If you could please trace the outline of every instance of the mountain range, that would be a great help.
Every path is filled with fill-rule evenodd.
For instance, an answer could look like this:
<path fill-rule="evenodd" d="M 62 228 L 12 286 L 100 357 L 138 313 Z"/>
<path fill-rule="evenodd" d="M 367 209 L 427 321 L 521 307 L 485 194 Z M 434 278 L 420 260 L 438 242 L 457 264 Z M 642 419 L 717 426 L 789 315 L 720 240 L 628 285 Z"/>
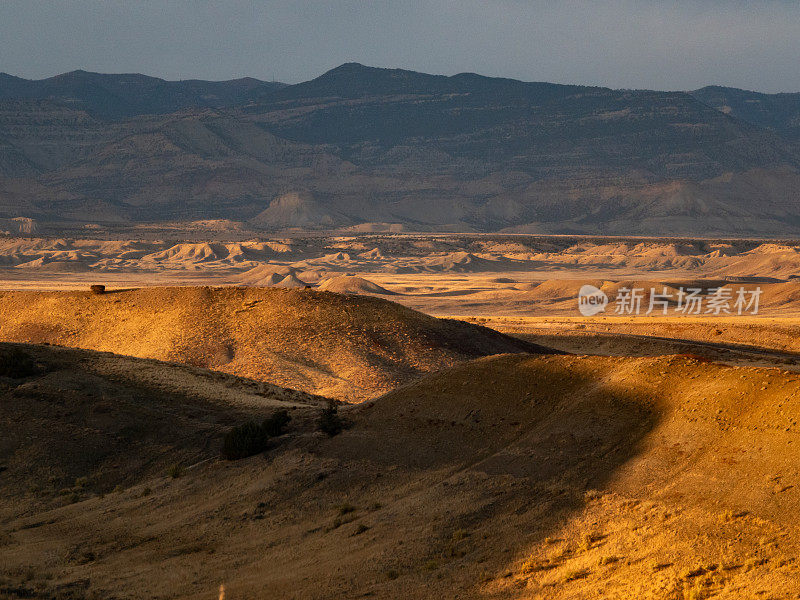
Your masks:
<path fill-rule="evenodd" d="M 214 220 L 230 220 L 239 230 L 332 229 L 378 230 L 387 226 L 415 230 L 662 235 L 793 236 L 800 234 L 800 94 L 765 94 L 712 86 L 692 92 L 629 90 L 518 81 L 466 73 L 448 77 L 347 63 L 305 83 L 289 85 L 246 78 L 223 82 L 189 81 L 170 82 L 141 75 L 105 75 L 77 71 L 35 82 L 0 73 L 0 219 L 32 218 L 43 231 L 174 226 Z"/>

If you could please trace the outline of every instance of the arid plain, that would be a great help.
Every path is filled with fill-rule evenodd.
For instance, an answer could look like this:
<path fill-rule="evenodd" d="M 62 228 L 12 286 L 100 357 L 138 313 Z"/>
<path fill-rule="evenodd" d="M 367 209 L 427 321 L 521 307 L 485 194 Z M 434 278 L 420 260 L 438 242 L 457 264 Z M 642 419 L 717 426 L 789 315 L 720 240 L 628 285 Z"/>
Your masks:
<path fill-rule="evenodd" d="M 240 240 L 112 240 L 8 237 L 0 240 L 0 387 L 3 430 L 11 433 L 0 445 L 0 591 L 10 598 L 432 598 L 798 598 L 800 530 L 795 519 L 800 502 L 800 243 L 789 241 L 337 232 Z M 289 411 L 289 426 L 258 455 L 230 462 L 219 455 L 226 431 L 249 420 L 261 421 L 278 408 Z M 606 311 L 586 318 L 578 310 L 579 291 L 588 284 L 607 295 Z M 319 431 L 319 417 L 332 399 L 344 426 L 335 436 Z M 640 314 L 618 309 L 627 290 L 642 290 Z M 693 290 L 705 302 L 697 312 L 682 310 L 681 290 Z M 737 291 L 758 295 L 758 310 L 734 305 Z M 718 311 L 709 302 L 720 287 L 735 291 Z M 667 300 L 649 312 L 652 290 Z M 105 294 L 89 293 L 90 284 L 106 285 Z"/>

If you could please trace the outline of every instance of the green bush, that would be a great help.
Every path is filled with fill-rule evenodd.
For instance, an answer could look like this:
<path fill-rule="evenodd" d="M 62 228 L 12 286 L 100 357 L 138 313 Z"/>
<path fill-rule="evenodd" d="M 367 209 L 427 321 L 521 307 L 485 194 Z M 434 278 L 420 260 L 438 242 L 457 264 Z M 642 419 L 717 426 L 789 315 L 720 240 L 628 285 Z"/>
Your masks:
<path fill-rule="evenodd" d="M 323 432 L 332 437 L 340 433 L 344 427 L 344 423 L 338 413 L 338 406 L 332 401 L 330 401 L 327 407 L 321 413 L 317 423 L 318 429 Z"/>
<path fill-rule="evenodd" d="M 283 434 L 287 425 L 291 421 L 291 417 L 285 409 L 278 409 L 271 416 L 264 420 L 262 427 L 265 434 L 269 437 L 277 437 Z"/>
<path fill-rule="evenodd" d="M 235 427 L 226 433 L 223 442 L 223 447 L 222 452 L 224 457 L 229 460 L 235 460 L 248 457 L 260 453 L 266 449 L 268 437 L 265 433 L 263 428 L 254 422 L 251 421 Z"/>
<path fill-rule="evenodd" d="M 36 365 L 32 357 L 21 349 L 14 347 L 8 347 L 0 349 L 0 376 L 15 378 L 23 378 L 33 375 L 37 373 Z"/>

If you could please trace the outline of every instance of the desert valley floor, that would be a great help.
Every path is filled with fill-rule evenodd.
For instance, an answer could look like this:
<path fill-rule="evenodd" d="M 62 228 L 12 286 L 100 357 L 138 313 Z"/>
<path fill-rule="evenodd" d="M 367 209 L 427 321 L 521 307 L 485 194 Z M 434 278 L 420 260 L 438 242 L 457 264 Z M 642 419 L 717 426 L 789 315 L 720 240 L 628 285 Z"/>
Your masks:
<path fill-rule="evenodd" d="M 0 597 L 77 599 L 202 598 L 603 598 L 800 598 L 800 280 L 800 243 L 795 241 L 398 234 L 347 234 L 216 241 L 106 240 L 7 237 L 0 240 L 0 452 Z M 241 460 L 223 460 L 220 451 L 226 431 L 249 421 L 260 422 L 280 408 L 292 417 L 285 432 L 271 439 L 265 451 Z M 759 291 L 758 313 L 728 309 L 680 313 L 679 290 L 692 288 L 708 304 L 717 289 Z M 670 299 L 649 316 L 614 312 L 621 295 L 640 288 L 644 307 L 655 292 Z M 579 290 L 590 284 L 610 299 L 606 311 L 586 318 L 578 310 Z M 319 431 L 320 414 L 334 405 L 344 426 L 335 436 Z M 106 285 L 102 295 L 89 292 L 90 284 Z"/>

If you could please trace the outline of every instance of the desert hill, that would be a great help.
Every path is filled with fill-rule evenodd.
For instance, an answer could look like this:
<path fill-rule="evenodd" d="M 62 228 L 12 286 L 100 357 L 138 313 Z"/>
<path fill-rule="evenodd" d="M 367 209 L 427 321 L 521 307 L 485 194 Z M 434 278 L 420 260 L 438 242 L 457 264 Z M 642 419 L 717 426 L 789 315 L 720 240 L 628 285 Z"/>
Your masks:
<path fill-rule="evenodd" d="M 137 75 L 104 75 L 76 72 L 37 82 L 0 76 L 0 218 L 35 218 L 45 232 L 59 233 L 91 223 L 105 230 L 179 222 L 189 231 L 193 222 L 230 220 L 256 230 L 355 228 L 424 231 L 507 231 L 545 233 L 691 234 L 753 236 L 796 235 L 798 214 L 793 192 L 797 187 L 800 149 L 790 131 L 794 112 L 776 100 L 760 102 L 763 119 L 700 93 L 625 90 L 519 81 L 468 74 L 446 77 L 395 69 L 379 69 L 350 63 L 303 83 L 283 87 L 247 79 L 228 82 L 168 82 Z"/>
<path fill-rule="evenodd" d="M 382 299 L 309 290 L 265 288 L 154 288 L 120 291 L 97 296 L 84 292 L 0 292 L 0 339 L 7 341 L 54 344 L 185 363 L 319 394 L 360 401 L 386 391 L 419 375 L 483 355 L 510 352 L 540 352 L 546 349 L 499 334 L 492 330 L 457 321 L 434 318 Z"/>
<path fill-rule="evenodd" d="M 85 237 L 89 231 L 83 230 L 84 237 L 23 237 L 18 234 L 0 238 L 0 269 L 15 269 L 27 264 L 31 267 L 52 263 L 73 262 L 96 273 L 115 271 L 134 273 L 180 272 L 190 270 L 206 270 L 210 275 L 235 273 L 237 280 L 252 284 L 273 274 L 286 275 L 292 272 L 317 282 L 320 277 L 353 272 L 365 273 L 432 274 L 460 273 L 469 274 L 519 272 L 520 276 L 544 270 L 599 272 L 613 270 L 654 274 L 663 272 L 665 277 L 686 276 L 690 272 L 698 277 L 719 278 L 727 277 L 790 279 L 800 271 L 800 247 L 796 240 L 680 239 L 669 238 L 512 235 L 397 234 L 307 235 L 298 232 L 290 237 L 260 236 L 245 240 L 237 229 L 228 235 L 218 229 L 199 239 L 101 239 Z M 14 221 L 16 228 L 36 226 L 26 221 Z"/>
<path fill-rule="evenodd" d="M 396 293 L 363 278 L 359 277 L 345 275 L 333 277 L 320 283 L 319 288 L 321 290 L 342 293 L 385 295 L 395 295 Z"/>
<path fill-rule="evenodd" d="M 349 223 L 349 219 L 341 215 L 333 214 L 313 199 L 308 193 L 302 194 L 294 192 L 279 196 L 270 202 L 270 206 L 251 219 L 250 223 L 257 226 L 265 226 L 269 228 L 290 228 L 317 227 L 321 226 L 332 227 Z"/>
<path fill-rule="evenodd" d="M 796 317 L 800 312 L 800 247 L 795 240 L 682 239 L 621 237 L 430 234 L 381 234 L 261 236 L 245 240 L 215 232 L 206 241 L 173 239 L 90 239 L 79 237 L 0 237 L 0 290 L 86 290 L 91 283 L 103 283 L 111 289 L 162 286 L 243 286 L 303 289 L 308 286 L 324 291 L 385 296 L 408 307 L 434 316 L 489 317 L 577 317 L 577 297 L 582 286 L 590 283 L 606 292 L 611 303 L 603 316 L 613 317 L 620 288 L 638 288 L 645 312 L 648 308 L 650 289 L 672 293 L 671 315 L 676 307 L 680 288 L 701 287 L 705 301 L 714 288 L 722 286 L 732 295 L 724 314 L 735 313 L 739 291 L 754 294 L 759 291 L 759 317 Z M 704 312 L 695 316 L 720 317 Z"/>
<path fill-rule="evenodd" d="M 436 595 L 470 598 L 579 598 L 597 594 L 611 598 L 756 598 L 763 590 L 778 598 L 791 598 L 800 577 L 795 555 L 800 548 L 797 425 L 798 378 L 773 369 L 733 368 L 684 357 L 624 358 L 508 355 L 464 363 L 345 411 L 353 426 L 332 439 L 313 430 L 313 420 L 299 420 L 267 454 L 231 463 L 209 460 L 175 479 L 156 474 L 105 496 L 87 488 L 78 499 L 60 497 L 48 491 L 29 492 L 5 507 L 1 589 L 12 597 L 64 595 L 131 598 L 169 594 L 173 598 L 215 597 L 223 584 L 227 597 L 329 597 L 426 598 Z M 66 435 L 56 414 L 38 425 L 55 438 Z M 32 388 L 38 380 L 32 377 L 14 385 Z M 51 459 L 38 455 L 35 467 L 42 468 Z"/>

